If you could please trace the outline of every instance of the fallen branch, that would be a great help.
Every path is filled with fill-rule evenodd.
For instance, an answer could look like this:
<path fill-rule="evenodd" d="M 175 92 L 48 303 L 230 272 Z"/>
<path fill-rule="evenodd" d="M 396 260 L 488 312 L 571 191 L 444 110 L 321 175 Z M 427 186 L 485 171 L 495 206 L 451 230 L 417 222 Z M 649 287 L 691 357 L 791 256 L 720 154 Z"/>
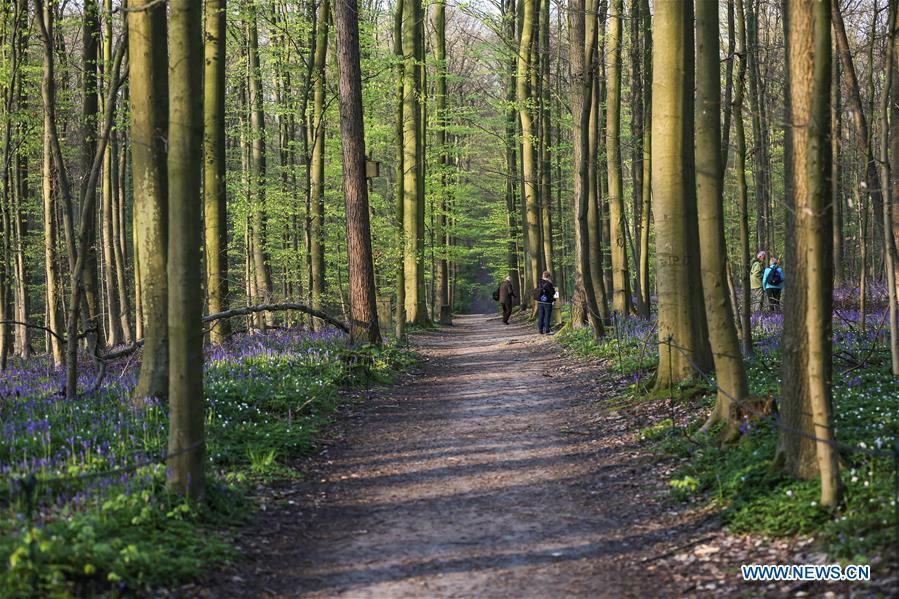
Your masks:
<path fill-rule="evenodd" d="M 343 323 L 321 311 L 309 307 L 304 304 L 298 303 L 279 303 L 245 307 L 212 314 L 203 317 L 202 322 L 205 323 L 242 316 L 260 312 L 268 312 L 292 310 L 303 312 L 326 322 L 348 334 L 350 329 Z"/>
<path fill-rule="evenodd" d="M 243 307 L 204 316 L 201 322 L 206 323 L 262 312 L 269 312 L 295 310 L 309 314 L 326 322 L 349 334 L 348 326 L 323 312 L 299 303 L 280 303 Z M 144 340 L 140 339 L 125 347 L 102 354 L 99 358 L 104 361 L 111 361 L 132 354 L 144 345 Z"/>
<path fill-rule="evenodd" d="M 1 320 L 0 324 L 5 325 L 25 326 L 25 327 L 44 331 L 57 339 L 63 343 L 66 343 L 65 338 L 48 327 L 31 323 L 14 320 Z"/>

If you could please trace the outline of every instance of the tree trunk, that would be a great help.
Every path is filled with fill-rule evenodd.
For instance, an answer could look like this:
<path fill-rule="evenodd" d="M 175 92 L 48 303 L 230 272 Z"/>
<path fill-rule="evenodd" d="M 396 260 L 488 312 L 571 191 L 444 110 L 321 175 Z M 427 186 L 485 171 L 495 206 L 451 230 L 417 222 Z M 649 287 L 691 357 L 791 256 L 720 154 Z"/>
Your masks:
<path fill-rule="evenodd" d="M 203 303 L 201 258 L 203 201 L 201 197 L 204 132 L 204 61 L 202 5 L 194 0 L 169 0 L 171 53 L 169 59 L 169 99 L 170 121 L 179 125 L 170 129 L 168 138 L 169 222 L 168 251 L 168 321 L 170 357 L 169 386 L 169 424 L 167 485 L 171 490 L 195 499 L 203 496 L 205 489 L 205 448 L 203 376 L 203 334 L 202 323 Z"/>
<path fill-rule="evenodd" d="M 725 60 L 725 93 L 722 108 L 724 115 L 722 130 L 722 141 L 721 145 L 722 155 L 722 170 L 727 171 L 730 140 L 730 133 L 732 116 L 733 72 L 734 61 L 736 54 L 735 19 L 734 0 L 726 0 L 727 10 L 727 52 Z"/>
<path fill-rule="evenodd" d="M 722 438 L 731 442 L 739 437 L 739 420 L 737 412 L 737 403 L 745 400 L 748 395 L 748 385 L 727 289 L 727 250 L 724 231 L 723 176 L 721 141 L 721 106 L 717 0 L 700 0 L 696 5 L 696 104 L 696 161 L 700 166 L 696 171 L 699 235 L 702 249 L 701 260 L 702 281 L 710 342 L 713 353 L 716 373 L 717 397 L 716 405 L 705 426 L 723 422 Z M 742 12 L 742 0 L 736 0 L 738 13 Z"/>
<path fill-rule="evenodd" d="M 343 157 L 343 178 L 346 209 L 346 224 L 351 316 L 350 325 L 351 339 L 380 345 L 381 341 L 377 315 L 370 229 L 363 114 L 362 109 L 362 89 L 359 50 L 358 9 L 356 0 L 335 0 L 336 51 L 339 76 L 338 94 L 339 98 Z"/>
<path fill-rule="evenodd" d="M 833 229 L 832 233 L 834 250 L 833 254 L 834 282 L 834 287 L 842 287 L 844 281 L 843 258 L 843 207 L 841 183 L 842 173 L 840 161 L 841 157 L 842 116 L 840 78 L 840 65 L 838 60 L 834 60 L 832 66 L 831 103 L 831 129 L 832 149 L 831 170 L 833 215 Z"/>
<path fill-rule="evenodd" d="M 398 254 L 396 274 L 395 333 L 397 340 L 403 340 L 405 336 L 406 313 L 405 308 L 405 283 L 404 276 L 405 264 L 404 259 L 405 243 L 404 212 L 405 208 L 404 187 L 405 174 L 404 155 L 405 150 L 404 135 L 404 66 L 402 40 L 403 42 L 403 28 L 404 0 L 398 0 L 394 13 L 394 54 L 396 61 L 395 139 L 396 166 L 394 200 L 395 207 L 396 247 Z"/>
<path fill-rule="evenodd" d="M 310 245 L 312 274 L 311 283 L 312 307 L 319 310 L 323 309 L 323 299 L 325 291 L 325 232 L 324 228 L 325 208 L 324 200 L 325 162 L 325 142 L 324 119 L 326 93 L 325 88 L 325 75 L 330 14 L 330 0 L 322 0 L 319 5 L 316 20 L 317 27 L 313 68 L 313 86 L 314 92 L 311 136 L 313 140 L 311 163 L 310 191 L 311 199 Z M 324 323 L 313 318 L 313 325 L 316 330 L 320 330 Z"/>
<path fill-rule="evenodd" d="M 822 485 L 821 504 L 833 508 L 839 502 L 841 490 L 831 411 L 832 360 L 831 351 L 832 294 L 831 223 L 829 176 L 831 150 L 828 144 L 829 107 L 831 70 L 830 7 L 827 3 L 807 4 L 787 3 L 785 16 L 788 93 L 787 122 L 793 125 L 788 129 L 789 151 L 787 155 L 788 191 L 787 253 L 794 259 L 789 289 L 797 291 L 785 295 L 785 310 L 782 418 L 779 449 L 789 472 L 801 477 L 810 478 L 820 474 Z"/>
<path fill-rule="evenodd" d="M 893 130 L 890 129 L 890 100 L 895 84 L 893 80 L 897 73 L 895 65 L 897 15 L 899 4 L 894 0 L 889 2 L 887 62 L 888 63 L 885 86 L 882 94 L 880 111 L 881 128 L 879 161 L 881 176 L 881 187 L 884 200 L 883 222 L 884 242 L 884 262 L 889 304 L 888 308 L 892 374 L 899 377 L 899 305 L 897 305 L 897 273 L 899 259 L 896 250 L 893 228 L 895 220 L 892 192 L 892 166 L 889 161 L 890 138 L 897 125 L 893 123 Z"/>
<path fill-rule="evenodd" d="M 893 69 L 891 83 L 890 119 L 889 140 L 891 154 L 894 160 L 899 159 L 899 15 L 893 14 L 893 28 L 891 29 L 889 42 L 892 46 L 892 60 L 889 68 Z M 891 163 L 890 179 L 889 231 L 895 248 L 899 234 L 899 188 L 899 166 L 894 167 Z M 894 253 L 893 260 L 893 272 L 892 309 L 899 310 L 897 303 L 899 299 L 899 255 Z M 899 337 L 899 330 L 894 333 L 892 327 L 899 329 L 899 315 L 891 314 L 891 348 L 895 349 L 897 344 L 896 338 Z M 893 374 L 897 376 L 896 364 L 894 360 L 893 365 Z M 894 13 L 898 9 L 893 5 Z M 888 223 L 885 217 L 885 228 Z"/>
<path fill-rule="evenodd" d="M 508 241 L 507 246 L 507 274 L 512 277 L 513 292 L 521 305 L 524 300 L 522 292 L 522 275 L 519 263 L 520 254 L 518 245 L 519 233 L 517 213 L 517 174 L 518 170 L 516 128 L 517 115 L 514 107 L 516 92 L 516 75 L 517 55 L 510 51 L 508 55 L 506 86 L 505 132 L 506 157 L 505 196 L 507 212 Z M 516 36 L 516 0 L 503 0 L 503 17 L 505 41 L 509 48 L 514 47 Z"/>
<path fill-rule="evenodd" d="M 627 242 L 624 206 L 620 131 L 621 127 L 621 74 L 623 38 L 622 27 L 623 0 L 611 0 L 609 28 L 607 38 L 607 91 L 606 140 L 609 201 L 609 214 L 611 238 L 607 240 L 610 249 L 613 278 L 613 310 L 626 318 L 631 311 L 632 305 L 627 253 Z"/>
<path fill-rule="evenodd" d="M 640 306 L 643 294 L 639 272 L 639 266 L 641 259 L 641 247 L 639 243 L 642 227 L 644 226 L 642 209 L 643 145 L 643 90 L 642 81 L 640 31 L 641 21 L 640 6 L 643 0 L 630 0 L 630 12 L 629 23 L 630 45 L 629 54 L 630 72 L 631 137 L 632 141 L 630 174 L 632 183 L 631 201 L 634 223 L 634 237 L 637 243 L 634 249 L 634 267 L 636 276 L 634 278 L 634 294 L 636 298 L 636 312 L 642 313 Z"/>
<path fill-rule="evenodd" d="M 44 240 L 45 271 L 47 295 L 47 326 L 61 336 L 64 328 L 61 293 L 65 293 L 57 277 L 56 264 L 56 244 L 58 236 L 55 217 L 56 209 L 54 198 L 53 176 L 54 158 L 53 140 L 54 112 L 47 109 L 55 104 L 54 60 L 52 54 L 52 45 L 46 41 L 53 39 L 55 21 L 52 9 L 40 0 L 35 1 L 36 18 L 43 23 L 44 40 L 42 94 L 44 110 L 43 119 L 43 148 L 42 181 Z M 59 366 L 65 362 L 64 353 L 65 349 L 59 339 L 54 336 L 49 336 L 49 342 L 54 365 Z M 65 174 L 58 174 L 61 180 Z"/>
<path fill-rule="evenodd" d="M 550 0 L 540 0 L 539 36 L 540 62 L 540 71 L 538 76 L 541 91 L 539 100 L 540 110 L 540 190 L 539 194 L 541 205 L 541 230 L 543 263 L 546 270 L 553 271 L 554 253 L 552 218 L 552 197 L 551 130 L 551 109 L 550 52 Z"/>
<path fill-rule="evenodd" d="M 540 219 L 538 186 L 538 166 L 534 145 L 535 135 L 534 118 L 531 105 L 533 101 L 531 86 L 529 85 L 530 61 L 536 21 L 536 0 L 520 0 L 522 4 L 522 15 L 521 32 L 518 45 L 516 99 L 517 99 L 522 139 L 521 153 L 524 190 L 523 199 L 526 211 L 526 243 L 528 255 L 530 279 L 528 283 L 531 289 L 537 288 L 541 275 Z"/>
<path fill-rule="evenodd" d="M 441 247 L 436 269 L 436 292 L 435 313 L 440 314 L 449 309 L 449 275 L 447 254 L 448 246 L 447 213 L 449 205 L 448 200 L 449 190 L 448 186 L 450 159 L 447 144 L 447 131 L 449 124 L 447 109 L 447 69 L 446 24 L 446 0 L 438 0 L 434 7 L 433 25 L 435 33 L 434 51 L 438 72 L 436 87 L 436 115 L 440 170 L 439 177 L 439 204 L 436 231 L 438 242 Z M 445 319 L 441 317 L 441 324 L 449 324 Z"/>
<path fill-rule="evenodd" d="M 608 296 L 612 290 L 611 282 L 604 267 L 607 262 L 606 252 L 608 241 L 606 228 L 607 220 L 601 209 L 602 202 L 601 185 L 604 169 L 599 157 L 599 147 L 602 129 L 600 101 L 600 80 L 598 69 L 601 59 L 599 52 L 599 23 L 605 19 L 605 0 L 590 0 L 587 8 L 599 17 L 586 19 L 585 28 L 586 42 L 590 44 L 589 48 L 585 47 L 585 67 L 588 71 L 587 78 L 591 86 L 589 93 L 585 93 L 585 100 L 589 109 L 586 143 L 587 178 L 586 182 L 587 206 L 587 265 L 589 269 L 589 278 L 584 279 L 592 284 L 594 302 L 585 304 L 589 311 L 597 309 L 592 318 L 600 318 L 604 324 L 610 323 Z"/>
<path fill-rule="evenodd" d="M 255 4 L 248 4 L 247 29 L 249 72 L 248 98 L 250 110 L 251 157 L 250 166 L 250 202 L 252 207 L 251 232 L 253 247 L 252 257 L 259 302 L 267 304 L 272 303 L 273 289 L 270 260 L 267 249 L 265 208 L 266 201 L 267 164 L 261 64 L 259 53 L 258 28 Z M 264 326 L 268 327 L 274 324 L 273 316 L 267 312 L 264 317 Z"/>
<path fill-rule="evenodd" d="M 655 5 L 653 60 L 652 184 L 656 228 L 659 347 L 660 360 L 656 383 L 658 388 L 666 388 L 680 381 L 700 376 L 696 369 L 706 372 L 712 367 L 700 272 L 693 136 L 694 132 L 693 73 L 693 4 L 674 0 L 658 0 Z"/>
<path fill-rule="evenodd" d="M 574 187 L 575 259 L 575 288 L 573 298 L 572 327 L 580 326 L 584 320 L 588 321 L 593 329 L 595 337 L 599 338 L 605 335 L 604 323 L 600 313 L 592 279 L 589 248 L 591 223 L 588 217 L 590 198 L 588 189 L 590 184 L 588 165 L 590 161 L 589 142 L 590 117 L 593 91 L 593 68 L 596 27 L 596 0 L 588 0 L 586 7 L 584 0 L 571 0 L 569 23 L 571 42 L 569 52 L 571 71 L 571 93 L 573 160 L 575 167 Z M 574 311 L 578 311 L 583 315 L 577 318 Z"/>
<path fill-rule="evenodd" d="M 132 160 L 135 226 L 135 251 L 138 262 L 140 294 L 144 344 L 140 378 L 134 393 L 137 399 L 152 397 L 164 398 L 168 391 L 168 286 L 167 271 L 168 225 L 168 183 L 166 165 L 166 142 L 169 130 L 166 8 L 149 0 L 137 0 L 130 5 L 134 10 L 127 13 L 129 36 L 128 46 L 131 111 Z"/>
<path fill-rule="evenodd" d="M 102 227 L 102 250 L 104 270 L 103 278 L 106 295 L 108 316 L 107 323 L 107 342 L 112 346 L 123 343 L 125 339 L 123 324 L 122 304 L 120 294 L 125 292 L 119 287 L 117 274 L 119 269 L 115 244 L 117 189 L 118 180 L 117 171 L 117 159 L 118 145 L 114 139 L 111 140 L 103 158 L 101 219 Z M 113 39 L 112 30 L 112 0 L 104 0 L 103 18 L 102 47 L 104 82 L 107 87 L 118 83 L 110 80 L 108 70 L 111 64 Z"/>
<path fill-rule="evenodd" d="M 752 257 L 750 250 L 748 193 L 746 175 L 746 145 L 743 115 L 743 109 L 747 63 L 746 34 L 746 18 L 743 0 L 736 0 L 738 49 L 737 54 L 739 61 L 738 65 L 733 108 L 736 146 L 736 169 L 740 226 L 741 310 L 742 352 L 749 357 L 753 351 L 751 320 L 751 308 L 750 269 Z M 757 195 L 759 191 L 757 179 Z M 758 213 L 760 221 L 762 213 Z M 756 230 L 762 230 L 761 226 Z"/>
<path fill-rule="evenodd" d="M 651 211 L 652 181 L 651 131 L 652 115 L 651 111 L 652 101 L 652 27 L 648 0 L 641 0 L 642 6 L 641 10 L 643 21 L 643 63 L 645 68 L 644 79 L 646 83 L 643 87 L 643 109 L 644 121 L 643 125 L 642 194 L 642 212 L 643 225 L 640 230 L 638 276 L 640 280 L 640 295 L 638 303 L 638 312 L 644 318 L 649 318 L 651 305 L 649 236 L 652 219 Z"/>
<path fill-rule="evenodd" d="M 25 211 L 25 205 L 29 198 L 28 173 L 28 158 L 25 152 L 19 151 L 15 161 L 15 171 L 12 198 L 10 230 L 12 251 L 12 268 L 14 287 L 14 319 L 23 323 L 29 321 L 28 277 L 26 256 L 27 218 Z M 14 351 L 15 355 L 26 360 L 31 357 L 28 326 L 15 326 Z M 18 92 L 19 110 L 25 109 L 26 99 Z M 21 84 L 15 86 L 21 90 Z"/>
<path fill-rule="evenodd" d="M 403 33 L 402 37 L 404 86 L 403 95 L 404 143 L 404 259 L 405 307 L 407 323 L 423 324 L 429 321 L 423 285 L 424 267 L 424 254 L 418 240 L 423 238 L 423 210 L 424 198 L 422 197 L 424 168 L 420 163 L 423 154 L 421 146 L 422 112 L 421 102 L 422 88 L 421 71 L 417 59 L 422 41 L 419 32 L 418 21 L 422 12 L 420 0 L 403 0 Z"/>
<path fill-rule="evenodd" d="M 85 0 L 83 9 L 82 28 L 82 111 L 81 120 L 84 140 L 81 149 L 81 162 L 82 176 L 79 197 L 84 199 L 97 144 L 97 126 L 99 111 L 97 68 L 100 33 L 99 10 L 96 0 Z M 88 239 L 83 286 L 88 318 L 85 328 L 96 327 L 97 335 L 102 336 L 104 322 L 101 316 L 97 251 L 97 214 L 94 210 L 80 226 L 85 227 Z M 121 335 L 117 329 L 115 341 L 120 341 Z"/>
<path fill-rule="evenodd" d="M 749 85 L 750 115 L 753 136 L 752 167 L 756 199 L 757 225 L 757 248 L 769 250 L 773 242 L 769 233 L 773 230 L 772 216 L 769 209 L 770 201 L 766 180 L 770 170 L 768 155 L 768 148 L 764 131 L 767 124 L 763 120 L 763 101 L 759 79 L 758 58 L 758 22 L 757 13 L 752 4 L 757 0 L 748 0 L 748 11 L 744 9 L 743 17 L 737 16 L 742 22 L 736 26 L 743 27 L 743 37 L 741 61 L 745 60 L 744 73 L 748 71 Z"/>
<path fill-rule="evenodd" d="M 205 54 L 203 102 L 204 120 L 204 208 L 206 283 L 207 304 L 210 314 L 228 310 L 228 242 L 226 160 L 226 145 L 225 120 L 227 8 L 225 0 L 206 0 L 205 11 Z M 210 332 L 210 341 L 215 345 L 223 342 L 230 336 L 230 323 L 225 320 L 215 323 Z"/>

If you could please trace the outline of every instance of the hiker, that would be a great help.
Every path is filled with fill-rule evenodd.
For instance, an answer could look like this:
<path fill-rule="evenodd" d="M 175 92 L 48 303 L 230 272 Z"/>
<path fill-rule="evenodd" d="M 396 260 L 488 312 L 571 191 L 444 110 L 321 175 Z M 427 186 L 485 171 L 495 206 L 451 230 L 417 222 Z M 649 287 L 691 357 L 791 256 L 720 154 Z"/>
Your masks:
<path fill-rule="evenodd" d="M 752 309 L 756 311 L 762 311 L 764 306 L 765 292 L 763 281 L 763 272 L 765 269 L 765 263 L 767 259 L 767 255 L 764 250 L 760 250 L 751 264 L 750 271 L 750 286 L 752 297 Z"/>
<path fill-rule="evenodd" d="M 763 275 L 764 287 L 768 300 L 769 308 L 772 312 L 780 310 L 780 303 L 784 280 L 784 275 L 776 257 L 771 257 L 769 266 L 765 270 Z"/>
<path fill-rule="evenodd" d="M 494 299 L 499 301 L 502 309 L 502 323 L 508 325 L 512 311 L 513 299 L 516 297 L 513 289 L 512 278 L 510 274 L 502 281 L 494 295 Z"/>
<path fill-rule="evenodd" d="M 538 328 L 540 334 L 550 334 L 551 330 L 551 321 L 553 304 L 557 296 L 557 293 L 552 283 L 550 271 L 544 271 L 542 278 L 534 294 L 536 300 L 538 304 L 538 309 L 537 313 L 538 319 Z"/>

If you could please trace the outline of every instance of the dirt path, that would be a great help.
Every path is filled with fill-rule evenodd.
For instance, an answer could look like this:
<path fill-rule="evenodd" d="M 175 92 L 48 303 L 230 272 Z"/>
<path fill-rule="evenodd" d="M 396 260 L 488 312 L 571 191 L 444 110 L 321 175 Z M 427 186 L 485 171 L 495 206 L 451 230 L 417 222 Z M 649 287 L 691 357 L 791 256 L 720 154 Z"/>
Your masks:
<path fill-rule="evenodd" d="M 415 346 L 428 360 L 420 374 L 403 384 L 373 394 L 346 426 L 346 438 L 310 464 L 309 480 L 287 489 L 245 537 L 247 558 L 216 579 L 217 585 L 204 591 L 206 596 L 351 597 L 645 597 L 690 592 L 726 594 L 736 581 L 733 570 L 707 559 L 689 552 L 715 534 L 717 547 L 724 541 L 712 519 L 695 514 L 686 517 L 659 500 L 662 482 L 653 460 L 631 442 L 633 427 L 615 416 L 599 416 L 592 403 L 613 390 L 600 369 L 562 357 L 558 345 L 522 325 L 504 326 L 496 317 L 458 317 L 453 328 L 415 336 Z"/>

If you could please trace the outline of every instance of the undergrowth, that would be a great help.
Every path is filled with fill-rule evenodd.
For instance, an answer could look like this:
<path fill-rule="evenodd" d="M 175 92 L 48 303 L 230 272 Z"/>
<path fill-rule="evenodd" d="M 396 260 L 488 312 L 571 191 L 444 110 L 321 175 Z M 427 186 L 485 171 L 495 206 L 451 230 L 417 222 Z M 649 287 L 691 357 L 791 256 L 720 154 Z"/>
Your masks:
<path fill-rule="evenodd" d="M 895 462 L 889 454 L 899 434 L 899 382 L 890 375 L 888 346 L 883 330 L 871 329 L 862 334 L 844 311 L 834 323 L 834 374 L 833 401 L 837 441 L 841 444 L 841 474 L 845 489 L 843 504 L 834 513 L 819 506 L 820 480 L 795 480 L 775 461 L 779 430 L 774 416 L 744 422 L 738 443 L 721 446 L 716 428 L 706 433 L 699 432 L 714 402 L 714 376 L 681 389 L 653 391 L 646 385 L 658 360 L 657 337 L 649 322 L 634 323 L 616 333 L 612 328 L 603 340 L 595 340 L 589 328 L 565 331 L 558 336 L 561 343 L 578 355 L 604 359 L 609 369 L 633 380 L 623 386 L 622 397 L 641 400 L 671 396 L 690 413 L 686 426 L 664 416 L 643 428 L 638 435 L 658 453 L 679 461 L 669 481 L 672 500 L 712 506 L 720 510 L 724 524 L 732 531 L 778 537 L 813 535 L 820 549 L 835 559 L 859 563 L 878 562 L 896 543 Z M 746 363 L 751 395 L 780 397 L 782 314 L 755 316 L 753 320 L 756 352 Z M 650 351 L 644 350 L 648 336 Z M 868 315 L 874 323 L 881 319 Z"/>
<path fill-rule="evenodd" d="M 34 363 L 9 371 L 0 384 L 0 557 L 7 566 L 0 574 L 0 597 L 145 594 L 155 587 L 177 585 L 235 557 L 230 532 L 252 512 L 252 487 L 259 482 L 301 477 L 292 465 L 296 458 L 312 451 L 341 401 L 340 387 L 385 383 L 413 362 L 414 355 L 395 346 L 348 348 L 339 338 L 286 331 L 263 335 L 248 335 L 208 352 L 205 375 L 208 481 L 204 500 L 192 503 L 165 491 L 165 465 L 156 463 L 164 451 L 167 437 L 167 405 L 154 400 L 136 402 L 130 398 L 138 368 L 125 365 L 96 394 L 68 403 L 56 391 L 60 374 L 48 366 Z M 30 474 L 37 482 L 30 511 L 24 483 Z"/>

